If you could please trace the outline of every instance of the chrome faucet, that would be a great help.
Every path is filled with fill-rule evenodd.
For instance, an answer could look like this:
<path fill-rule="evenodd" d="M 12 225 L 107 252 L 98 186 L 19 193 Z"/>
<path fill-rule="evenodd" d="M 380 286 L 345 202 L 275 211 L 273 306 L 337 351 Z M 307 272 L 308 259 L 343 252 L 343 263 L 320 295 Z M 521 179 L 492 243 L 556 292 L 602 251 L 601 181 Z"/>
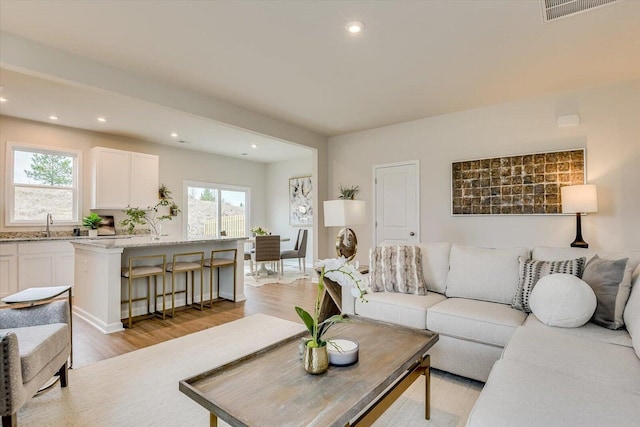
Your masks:
<path fill-rule="evenodd" d="M 53 223 L 53 218 L 51 214 L 52 213 L 47 213 L 46 224 L 46 231 L 45 233 L 46 237 L 51 237 L 50 230 L 50 225 L 54 224 Z"/>

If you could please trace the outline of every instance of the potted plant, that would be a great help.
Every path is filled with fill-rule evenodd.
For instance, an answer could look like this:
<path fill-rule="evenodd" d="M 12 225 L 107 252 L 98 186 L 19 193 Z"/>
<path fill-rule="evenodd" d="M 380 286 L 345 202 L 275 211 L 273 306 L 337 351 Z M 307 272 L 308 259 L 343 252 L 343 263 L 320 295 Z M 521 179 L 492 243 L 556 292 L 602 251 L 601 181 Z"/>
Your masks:
<path fill-rule="evenodd" d="M 120 225 L 127 227 L 128 234 L 133 234 L 135 229 L 136 225 L 141 225 L 148 224 L 151 228 L 152 239 L 156 240 L 160 238 L 161 230 L 161 222 L 167 219 L 172 220 L 171 215 L 161 214 L 160 211 L 162 207 L 166 207 L 170 205 L 169 199 L 160 199 L 155 206 L 144 209 L 129 206 L 123 211 L 127 217 L 120 222 Z"/>
<path fill-rule="evenodd" d="M 173 216 L 177 216 L 180 211 L 181 213 L 181 211 L 178 205 L 174 202 L 172 202 L 169 207 L 170 215 Z"/>
<path fill-rule="evenodd" d="M 250 229 L 250 230 L 254 235 L 259 236 L 269 235 L 269 230 L 266 228 L 259 226 L 255 226 Z"/>
<path fill-rule="evenodd" d="M 89 237 L 97 237 L 97 229 L 102 221 L 102 218 L 96 213 L 93 212 L 87 216 L 83 217 L 83 226 L 89 228 Z"/>
<path fill-rule="evenodd" d="M 171 195 L 170 197 L 171 192 L 165 184 L 161 184 L 158 191 L 160 200 L 161 199 L 171 199 Z"/>
<path fill-rule="evenodd" d="M 339 190 L 339 194 L 338 198 L 340 199 L 349 200 L 353 200 L 355 196 L 359 191 L 359 186 L 343 187 L 340 183 Z"/>
<path fill-rule="evenodd" d="M 349 264 L 344 257 L 322 260 L 314 266 L 321 269 L 313 315 L 299 306 L 295 307 L 296 312 L 302 320 L 310 333 L 311 338 L 305 342 L 304 351 L 304 367 L 307 372 L 313 374 L 325 373 L 328 367 L 327 341 L 323 340 L 323 336 L 333 324 L 345 322 L 347 319 L 341 314 L 332 316 L 322 321 L 319 320 L 321 303 L 324 290 L 324 276 L 343 286 L 351 287 L 350 291 L 354 296 L 366 301 L 364 296 L 366 292 L 363 277 L 358 270 L 358 265 Z"/>

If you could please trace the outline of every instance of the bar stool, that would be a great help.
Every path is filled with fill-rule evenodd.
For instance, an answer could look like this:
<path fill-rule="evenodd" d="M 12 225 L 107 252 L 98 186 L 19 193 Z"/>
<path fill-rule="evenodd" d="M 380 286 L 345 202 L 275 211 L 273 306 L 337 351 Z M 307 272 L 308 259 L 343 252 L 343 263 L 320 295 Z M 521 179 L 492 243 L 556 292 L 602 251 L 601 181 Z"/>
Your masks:
<path fill-rule="evenodd" d="M 217 271 L 217 278 L 218 300 L 222 299 L 220 296 L 220 268 L 230 266 L 233 268 L 233 297 L 232 301 L 235 301 L 236 297 L 236 288 L 235 284 L 236 280 L 236 263 L 237 249 L 223 249 L 221 250 L 212 250 L 210 258 L 204 261 L 204 267 L 210 268 L 210 295 L 209 308 L 211 308 L 213 304 L 213 272 L 215 268 Z M 228 253 L 232 254 L 232 258 L 216 258 L 216 256 L 224 253 Z"/>
<path fill-rule="evenodd" d="M 202 298 L 203 288 L 203 274 L 204 252 L 191 252 L 189 253 L 174 254 L 172 263 L 168 264 L 166 267 L 166 271 L 172 274 L 172 281 L 171 292 L 172 300 L 171 317 L 175 317 L 175 295 L 181 293 L 185 293 L 185 305 L 188 305 L 188 273 L 191 272 L 192 301 L 191 305 L 195 308 L 198 308 L 194 301 L 194 296 L 195 272 L 200 271 L 200 283 L 201 295 L 200 310 L 203 310 Z M 176 291 L 176 274 L 180 273 L 185 273 L 185 289 L 180 291 Z M 201 257 L 199 261 L 187 260 L 181 261 L 181 259 L 196 257 L 195 256 Z"/>
<path fill-rule="evenodd" d="M 154 277 L 154 291 L 157 287 L 157 280 L 158 276 L 162 276 L 163 288 L 164 291 L 165 284 L 166 255 L 156 255 L 129 257 L 129 266 L 121 268 L 121 277 L 128 279 L 128 300 L 121 300 L 121 304 L 128 304 L 128 328 L 132 328 L 132 303 L 138 301 L 147 300 L 147 314 L 151 314 L 150 303 L 151 294 L 150 290 L 151 282 L 151 278 Z M 132 298 L 133 279 L 147 277 L 147 288 L 146 297 Z M 161 261 L 161 265 L 148 265 L 154 261 L 156 262 Z M 142 265 L 137 265 L 139 262 L 144 262 Z"/>

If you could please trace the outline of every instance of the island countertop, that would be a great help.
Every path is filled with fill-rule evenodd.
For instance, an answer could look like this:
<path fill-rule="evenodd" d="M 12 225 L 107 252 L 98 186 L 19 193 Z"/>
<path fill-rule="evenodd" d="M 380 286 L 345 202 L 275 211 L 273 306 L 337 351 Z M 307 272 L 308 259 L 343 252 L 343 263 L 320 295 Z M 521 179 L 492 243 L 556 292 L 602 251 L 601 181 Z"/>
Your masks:
<path fill-rule="evenodd" d="M 210 238 L 206 237 L 188 238 L 179 238 L 167 236 L 154 241 L 149 235 L 144 236 L 137 236 L 126 239 L 106 239 L 102 238 L 98 239 L 78 240 L 70 242 L 76 247 L 88 247 L 104 249 L 147 247 L 165 246 L 188 245 L 198 244 L 234 242 L 249 239 L 246 237 L 230 237 Z"/>

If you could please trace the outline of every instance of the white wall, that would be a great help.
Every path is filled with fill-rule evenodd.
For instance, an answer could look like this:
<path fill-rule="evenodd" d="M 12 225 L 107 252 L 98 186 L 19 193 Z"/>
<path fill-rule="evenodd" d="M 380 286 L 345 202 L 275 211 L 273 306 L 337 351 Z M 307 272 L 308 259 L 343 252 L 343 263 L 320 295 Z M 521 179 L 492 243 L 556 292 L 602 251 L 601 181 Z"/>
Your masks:
<path fill-rule="evenodd" d="M 0 198 L 4 207 L 6 142 L 9 141 L 82 150 L 83 164 L 82 212 L 84 216 L 90 212 L 91 188 L 89 150 L 95 146 L 99 146 L 158 155 L 160 160 L 160 182 L 168 186 L 176 203 L 182 207 L 183 194 L 183 180 L 199 181 L 246 186 L 251 188 L 252 201 L 250 214 L 252 223 L 264 223 L 268 221 L 266 209 L 266 174 L 267 168 L 265 164 L 247 161 L 130 139 L 107 134 L 36 122 L 4 116 L 0 116 L 0 161 L 2 172 L 0 176 Z M 170 221 L 164 221 L 162 232 L 176 236 L 182 236 L 182 213 Z M 4 227 L 4 209 L 0 209 L 0 231 L 36 230 L 29 228 Z M 117 222 L 123 217 L 122 211 L 99 211 L 104 214 L 113 214 Z M 52 230 L 63 230 L 72 228 L 54 226 Z"/>
<path fill-rule="evenodd" d="M 329 140 L 328 192 L 331 199 L 339 184 L 360 185 L 358 199 L 367 200 L 369 209 L 369 224 L 355 227 L 360 247 L 357 260 L 367 262 L 368 250 L 372 243 L 372 165 L 418 159 L 420 163 L 421 217 L 421 241 L 450 241 L 470 245 L 495 247 L 549 245 L 568 246 L 575 236 L 575 216 L 560 215 L 484 216 L 450 216 L 450 169 L 452 161 L 586 147 L 587 183 L 597 184 L 599 211 L 583 218 L 583 236 L 592 248 L 611 250 L 640 250 L 640 79 L 603 87 L 476 109 L 336 137 Z M 578 127 L 557 128 L 556 116 L 579 112 L 582 122 Z M 333 241 L 333 235 L 327 231 L 327 242 Z"/>
<path fill-rule="evenodd" d="M 288 190 L 289 178 L 313 175 L 313 158 L 311 154 L 307 157 L 289 161 L 270 163 L 267 167 L 267 193 L 266 212 L 269 226 L 272 233 L 279 234 L 284 237 L 289 237 L 292 241 L 282 244 L 282 249 L 293 249 L 300 227 L 294 227 L 289 225 L 288 196 Z M 312 227 L 303 227 L 308 230 L 306 264 L 311 267 L 315 259 L 314 246 L 313 231 Z M 317 178 L 313 176 L 312 181 L 312 185 L 316 186 Z M 314 205 L 314 215 L 317 215 L 317 210 Z M 251 225 L 259 225 L 256 222 Z"/>

